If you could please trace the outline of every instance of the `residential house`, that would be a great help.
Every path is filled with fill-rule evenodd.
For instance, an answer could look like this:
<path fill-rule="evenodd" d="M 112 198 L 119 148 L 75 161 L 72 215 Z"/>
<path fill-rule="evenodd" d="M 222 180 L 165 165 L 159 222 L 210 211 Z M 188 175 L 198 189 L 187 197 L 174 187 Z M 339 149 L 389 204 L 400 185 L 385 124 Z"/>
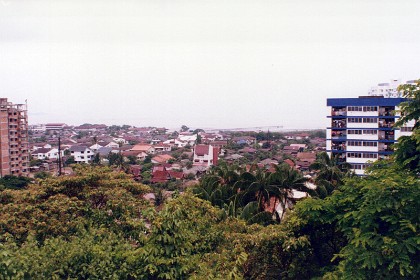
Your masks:
<path fill-rule="evenodd" d="M 239 145 L 244 144 L 248 145 L 252 145 L 256 143 L 256 139 L 255 137 L 247 136 L 242 136 L 238 137 L 235 137 L 231 140 L 234 142 Z"/>
<path fill-rule="evenodd" d="M 241 153 L 255 154 L 257 151 L 256 149 L 248 147 L 246 147 L 244 148 L 239 150 L 238 152 Z"/>
<path fill-rule="evenodd" d="M 261 164 L 264 166 L 278 165 L 280 163 L 276 160 L 272 160 L 274 159 L 266 158 L 268 159 L 265 159 L 259 162 Z"/>
<path fill-rule="evenodd" d="M 227 146 L 228 142 L 227 144 L 227 140 L 214 140 L 216 141 L 211 141 L 207 144 L 213 145 L 211 146 L 222 149 L 223 147 Z"/>
<path fill-rule="evenodd" d="M 197 139 L 197 134 L 191 135 L 181 135 L 181 133 L 178 137 L 178 141 L 184 143 L 185 143 L 182 147 L 186 146 L 187 144 L 191 146 L 195 144 Z"/>
<path fill-rule="evenodd" d="M 144 152 L 140 151 L 132 151 L 128 150 L 130 151 L 122 151 L 122 154 L 125 160 L 129 160 L 128 159 L 129 156 L 133 156 L 136 157 L 137 160 L 139 160 L 143 161 L 147 156 L 148 155 Z"/>
<path fill-rule="evenodd" d="M 73 146 L 69 149 L 70 151 L 71 156 L 73 156 L 76 163 L 89 163 L 92 159 L 94 156 L 94 152 L 90 149 L 88 147 L 82 146 Z"/>
<path fill-rule="evenodd" d="M 168 145 L 172 147 L 184 147 L 190 143 L 187 141 L 182 141 L 178 139 L 170 139 L 165 141 L 164 140 L 163 144 Z"/>
<path fill-rule="evenodd" d="M 167 182 L 171 180 L 180 180 L 184 179 L 184 175 L 183 172 L 179 172 L 170 170 L 167 170 L 165 166 L 158 166 L 153 169 L 151 182 L 154 183 L 163 183 Z"/>
<path fill-rule="evenodd" d="M 103 147 L 107 147 L 114 148 L 118 149 L 120 146 L 119 142 L 120 143 L 121 143 L 125 144 L 121 141 L 122 142 L 118 141 L 110 141 L 112 142 L 107 142 L 102 144 Z"/>
<path fill-rule="evenodd" d="M 96 152 L 97 151 L 101 148 L 103 147 L 103 146 L 97 143 L 94 144 L 89 147 L 92 151 Z"/>
<path fill-rule="evenodd" d="M 152 147 L 154 147 L 156 152 L 170 152 L 172 149 L 171 145 L 161 143 L 157 143 Z"/>
<path fill-rule="evenodd" d="M 152 158 L 151 161 L 152 163 L 157 164 L 168 163 L 168 161 L 174 159 L 173 157 L 167 154 L 161 154 L 163 155 L 158 155 Z"/>
<path fill-rule="evenodd" d="M 307 147 L 307 145 L 305 144 L 290 144 L 291 147 L 299 147 L 301 151 L 305 150 Z"/>
<path fill-rule="evenodd" d="M 48 159 L 58 159 L 58 149 L 56 148 L 40 148 L 30 154 L 34 157 L 34 158 L 43 160 Z M 61 156 L 63 156 L 63 150 L 61 153 Z"/>
<path fill-rule="evenodd" d="M 136 151 L 143 152 L 147 154 L 155 154 L 156 152 L 155 148 L 151 145 L 147 144 L 138 144 L 136 145 L 129 150 L 134 151 Z"/>
<path fill-rule="evenodd" d="M 202 144 L 194 146 L 193 166 L 194 165 L 196 165 L 209 167 L 213 165 L 217 165 L 218 162 L 219 148 L 215 148 L 211 145 L 200 145 Z"/>
<path fill-rule="evenodd" d="M 316 153 L 310 152 L 300 152 L 297 154 L 297 158 L 302 161 L 306 161 L 311 163 L 315 162 L 316 158 Z"/>
<path fill-rule="evenodd" d="M 119 145 L 120 143 L 123 144 L 128 144 L 129 142 L 125 139 L 121 137 L 116 137 L 115 139 L 114 137 L 112 142 L 115 144 Z"/>
<path fill-rule="evenodd" d="M 283 153 L 286 154 L 293 155 L 297 155 L 298 152 L 303 152 L 303 149 L 299 147 L 293 146 L 285 146 L 283 149 Z"/>

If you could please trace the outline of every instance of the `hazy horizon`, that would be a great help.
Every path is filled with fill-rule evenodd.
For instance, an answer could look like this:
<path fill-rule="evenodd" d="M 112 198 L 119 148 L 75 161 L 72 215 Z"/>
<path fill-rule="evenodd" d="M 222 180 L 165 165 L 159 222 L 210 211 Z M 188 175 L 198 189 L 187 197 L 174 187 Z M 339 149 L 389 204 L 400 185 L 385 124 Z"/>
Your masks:
<path fill-rule="evenodd" d="M 298 1 L 250 1 L 246 0 L 184 1 L 127 1 L 93 0 L 55 1 L 51 0 L 29 1 L 0 0 L 0 54 L 1 96 L 15 103 L 28 102 L 30 124 L 60 122 L 76 125 L 85 123 L 124 124 L 139 126 L 163 126 L 175 128 L 184 124 L 193 127 L 224 128 L 275 126 L 297 129 L 324 128 L 326 124 L 326 99 L 334 97 L 355 97 L 366 94 L 372 86 L 394 79 L 419 79 L 420 37 L 415 34 L 420 26 L 420 1 L 346 1 L 342 0 Z"/>

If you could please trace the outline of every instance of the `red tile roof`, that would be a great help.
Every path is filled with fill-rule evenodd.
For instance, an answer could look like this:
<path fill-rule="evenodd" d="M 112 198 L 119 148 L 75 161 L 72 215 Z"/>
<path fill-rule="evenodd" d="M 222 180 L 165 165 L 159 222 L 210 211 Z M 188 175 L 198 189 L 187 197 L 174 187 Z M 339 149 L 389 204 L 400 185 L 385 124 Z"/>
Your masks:
<path fill-rule="evenodd" d="M 152 175 L 152 180 L 150 180 L 154 183 L 159 183 L 168 181 L 170 178 L 170 177 L 169 173 L 165 170 L 166 171 L 154 171 Z"/>
<path fill-rule="evenodd" d="M 292 160 L 288 159 L 287 159 L 283 161 L 291 167 L 294 167 L 295 165 L 295 164 Z"/>
<path fill-rule="evenodd" d="M 209 145 L 196 145 L 195 148 L 195 154 L 199 156 L 201 156 L 208 155 L 209 153 Z"/>
<path fill-rule="evenodd" d="M 184 177 L 184 176 L 183 172 L 171 171 L 173 170 L 169 171 L 168 172 L 171 178 L 179 179 L 183 179 Z"/>

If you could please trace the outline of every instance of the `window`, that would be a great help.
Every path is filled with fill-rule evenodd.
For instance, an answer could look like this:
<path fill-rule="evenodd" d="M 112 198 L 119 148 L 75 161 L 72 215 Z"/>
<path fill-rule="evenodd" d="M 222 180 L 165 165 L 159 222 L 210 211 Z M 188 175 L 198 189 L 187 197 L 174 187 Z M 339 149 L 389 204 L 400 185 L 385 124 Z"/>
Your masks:
<path fill-rule="evenodd" d="M 361 118 L 349 118 L 348 121 L 350 123 L 362 123 L 363 119 Z"/>
<path fill-rule="evenodd" d="M 362 111 L 363 108 L 360 106 L 349 106 L 348 109 L 348 111 Z"/>
<path fill-rule="evenodd" d="M 376 106 L 364 106 L 363 109 L 364 112 L 371 112 L 371 111 L 373 112 L 378 111 L 378 107 Z"/>
<path fill-rule="evenodd" d="M 377 130 L 371 129 L 367 129 L 369 130 L 363 130 L 363 134 L 377 135 L 375 134 L 377 134 Z"/>
<path fill-rule="evenodd" d="M 348 146 L 362 146 L 362 141 L 348 141 Z"/>
<path fill-rule="evenodd" d="M 364 165 L 362 164 L 351 164 L 352 169 L 363 170 L 364 169 Z"/>
<path fill-rule="evenodd" d="M 377 119 L 375 118 L 363 118 L 363 123 L 377 123 Z"/>
<path fill-rule="evenodd" d="M 377 154 L 373 153 L 363 153 L 363 158 L 371 158 L 376 159 L 377 158 Z"/>
<path fill-rule="evenodd" d="M 367 153 L 353 152 L 349 152 L 351 153 L 347 153 L 347 157 L 350 158 L 370 158 L 375 159 L 377 158 L 377 154 L 375 153 Z"/>
<path fill-rule="evenodd" d="M 377 142 L 371 142 L 363 141 L 363 146 L 370 147 L 377 147 Z"/>
<path fill-rule="evenodd" d="M 351 152 L 353 153 L 347 153 L 347 157 L 350 158 L 362 158 L 362 153 L 357 153 Z"/>
<path fill-rule="evenodd" d="M 362 134 L 362 130 L 348 130 L 348 134 Z"/>
<path fill-rule="evenodd" d="M 413 129 L 413 127 L 401 127 L 401 132 L 411 132 Z"/>

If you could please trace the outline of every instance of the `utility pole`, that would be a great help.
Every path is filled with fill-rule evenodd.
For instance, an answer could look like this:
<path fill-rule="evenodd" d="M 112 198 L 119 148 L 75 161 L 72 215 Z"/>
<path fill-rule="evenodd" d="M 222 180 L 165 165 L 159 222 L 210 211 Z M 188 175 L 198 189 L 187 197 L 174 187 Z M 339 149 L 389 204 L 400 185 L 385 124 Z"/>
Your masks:
<path fill-rule="evenodd" d="M 62 174 L 62 165 L 61 160 L 62 162 L 61 157 L 61 135 L 59 132 L 58 143 L 58 176 L 61 176 Z"/>

